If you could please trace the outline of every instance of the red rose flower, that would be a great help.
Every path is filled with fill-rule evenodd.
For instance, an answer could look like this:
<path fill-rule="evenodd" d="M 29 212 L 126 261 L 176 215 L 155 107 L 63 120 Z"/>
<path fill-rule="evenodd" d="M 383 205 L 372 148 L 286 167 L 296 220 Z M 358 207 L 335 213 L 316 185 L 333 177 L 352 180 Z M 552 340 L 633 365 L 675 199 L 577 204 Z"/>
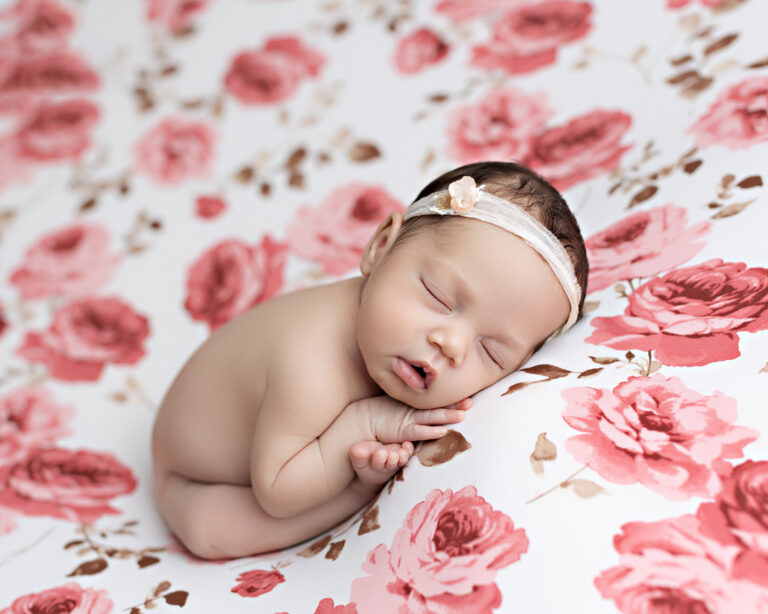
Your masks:
<path fill-rule="evenodd" d="M 17 598 L 7 608 L 0 610 L 0 614 L 26 614 L 34 612 L 78 614 L 111 614 L 114 605 L 106 590 L 98 590 L 91 588 L 83 588 L 75 582 L 70 582 L 60 586 L 35 593 L 31 593 Z"/>
<path fill-rule="evenodd" d="M 186 284 L 188 291 L 184 306 L 194 319 L 207 322 L 212 330 L 261 302 L 278 294 L 282 286 L 287 246 L 272 240 L 269 236 L 265 236 L 259 246 L 251 247 L 237 240 L 223 241 L 205 251 L 190 267 Z"/>
<path fill-rule="evenodd" d="M 86 450 L 68 450 L 57 448 L 35 449 L 22 460 L 12 465 L 0 466 L 0 506 L 17 509 L 27 516 L 45 516 L 84 523 L 91 523 L 106 514 L 120 514 L 120 510 L 110 506 L 110 499 L 133 492 L 137 482 L 130 468 L 121 463 L 111 453 L 99 453 Z"/>
<path fill-rule="evenodd" d="M 562 191 L 575 184 L 614 169 L 620 162 L 621 157 L 632 146 L 622 146 L 620 142 L 631 124 L 631 118 L 628 114 L 618 111 L 596 110 L 571 120 L 565 125 L 548 129 L 535 135 L 531 140 L 529 152 L 523 163 L 532 168 L 552 183 L 555 188 Z"/>
<path fill-rule="evenodd" d="M 705 244 L 703 237 L 709 232 L 712 222 L 704 221 L 687 228 L 687 209 L 668 205 L 633 213 L 588 238 L 585 243 L 590 265 L 588 287 L 588 293 L 600 290 L 620 280 L 653 276 L 662 271 L 671 269 L 688 260 L 701 250 Z"/>
<path fill-rule="evenodd" d="M 398 71 L 407 74 L 413 74 L 419 72 L 426 67 L 440 62 L 448 53 L 450 48 L 440 37 L 428 28 L 421 28 L 399 40 L 394 57 L 394 64 Z"/>
<path fill-rule="evenodd" d="M 737 545 L 740 551 L 733 564 L 733 577 L 752 581 L 768 587 L 768 461 L 756 461 L 748 460 L 733 469 L 732 473 L 723 479 L 723 487 L 715 502 L 708 502 L 700 504 L 697 514 L 704 534 L 717 540 L 724 545 Z"/>
<path fill-rule="evenodd" d="M 55 295 L 83 295 L 96 291 L 110 280 L 121 260 L 120 254 L 109 252 L 110 238 L 108 231 L 101 225 L 77 222 L 62 229 L 45 234 L 27 249 L 24 261 L 20 267 L 14 270 L 9 278 L 9 282 L 17 286 L 23 298 L 32 299 Z"/>
<path fill-rule="evenodd" d="M 557 46 L 584 37 L 591 28 L 589 17 L 593 8 L 587 3 L 555 0 L 526 5 L 508 12 L 495 22 L 492 41 L 488 44 L 473 47 L 472 52 L 471 66 L 488 69 L 502 68 L 509 74 L 528 72 L 555 62 Z"/>
<path fill-rule="evenodd" d="M 295 218 L 288 228 L 288 242 L 296 254 L 319 263 L 328 275 L 341 275 L 358 266 L 365 246 L 378 225 L 392 212 L 405 210 L 403 205 L 382 188 L 358 183 L 352 183 L 336 189 L 317 207 L 303 207 L 298 210 Z"/>
<path fill-rule="evenodd" d="M 66 38 L 74 28 L 74 20 L 69 11 L 53 0 L 19 0 L 14 7 L 9 9 L 9 15 L 15 17 L 18 24 L 15 36 L 17 42 L 25 55 L 39 53 L 66 46 Z"/>
<path fill-rule="evenodd" d="M 545 95 L 530 95 L 514 88 L 507 88 L 502 90 L 494 90 L 478 102 L 455 109 L 448 116 L 447 138 L 449 142 L 445 152 L 449 157 L 464 164 L 480 160 L 501 159 L 499 160 L 522 159 L 530 152 L 530 141 L 534 133 L 543 127 L 551 114 L 543 99 Z"/>
<path fill-rule="evenodd" d="M 209 4 L 211 0 L 145 0 L 146 4 L 146 18 L 150 21 L 159 23 L 172 33 L 180 31 L 190 25 L 191 20 Z"/>
<path fill-rule="evenodd" d="M 97 380 L 106 363 L 135 364 L 145 353 L 143 344 L 149 333 L 148 319 L 137 313 L 127 304 L 117 298 L 99 297 L 74 301 L 59 309 L 49 330 L 42 333 L 27 333 L 23 345 L 17 350 L 17 354 L 31 361 L 45 364 L 51 377 L 71 381 Z"/>
<path fill-rule="evenodd" d="M 215 136 L 213 129 L 206 123 L 199 121 L 193 121 L 178 117 L 169 117 L 153 127 L 137 144 L 135 150 L 135 164 L 137 169 L 146 173 L 158 184 L 175 185 L 191 177 L 203 175 L 207 172 L 212 161 Z"/>
<path fill-rule="evenodd" d="M 236 579 L 240 583 L 231 589 L 231 592 L 237 593 L 243 597 L 256 597 L 271 591 L 280 583 L 285 582 L 284 576 L 278 571 L 254 570 L 242 573 Z"/>
<path fill-rule="evenodd" d="M 726 459 L 744 456 L 741 448 L 757 438 L 758 433 L 750 429 L 734 425 L 736 418 L 736 400 L 718 392 L 707 397 L 685 387 L 680 379 L 656 374 L 651 377 L 631 377 L 611 390 L 582 387 L 565 390 L 562 394 L 568 405 L 562 417 L 570 426 L 585 433 L 566 440 L 565 448 L 579 462 L 585 463 L 607 480 L 622 484 L 639 482 L 670 499 L 686 499 L 692 496 L 713 497 L 721 488 L 719 474 L 728 471 L 730 466 Z"/>
<path fill-rule="evenodd" d="M 743 80 L 722 92 L 708 110 L 687 132 L 693 134 L 699 147 L 706 147 L 712 145 L 724 145 L 733 150 L 746 148 L 768 141 L 768 76 L 756 75 Z"/>
<path fill-rule="evenodd" d="M 738 333 L 768 329 L 768 268 L 746 268 L 745 263 L 725 263 L 720 259 L 713 259 L 698 265 L 677 269 L 659 278 L 652 279 L 639 287 L 629 296 L 629 303 L 622 316 L 592 318 L 595 330 L 585 341 L 620 349 L 655 350 L 655 357 L 664 364 L 672 366 L 696 366 L 739 357 Z"/>
<path fill-rule="evenodd" d="M 217 217 L 226 209 L 226 203 L 220 198 L 216 196 L 199 196 L 196 201 L 196 215 L 202 218 L 209 219 Z"/>
<path fill-rule="evenodd" d="M 661 612 L 663 608 L 670 612 L 711 613 L 749 613 L 768 612 L 768 592 L 758 585 L 734 579 L 728 571 L 734 550 L 706 537 L 701 531 L 696 516 L 689 515 L 657 522 L 631 522 L 622 526 L 623 533 L 614 537 L 614 546 L 621 555 L 620 564 L 603 572 L 593 582 L 604 598 L 613 600 L 618 610 L 627 614 Z"/>
<path fill-rule="evenodd" d="M 16 134 L 20 155 L 31 160 L 42 161 L 78 158 L 90 145 L 91 132 L 99 117 L 99 111 L 96 106 L 85 100 L 77 100 L 50 103 L 45 101 L 25 120 Z"/>

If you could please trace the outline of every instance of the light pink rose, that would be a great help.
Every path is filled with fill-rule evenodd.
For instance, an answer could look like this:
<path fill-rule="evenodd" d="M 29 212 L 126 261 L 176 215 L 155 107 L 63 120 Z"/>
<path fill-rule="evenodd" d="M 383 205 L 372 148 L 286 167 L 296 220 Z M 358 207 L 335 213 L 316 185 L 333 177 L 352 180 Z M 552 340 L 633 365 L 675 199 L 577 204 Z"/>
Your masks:
<path fill-rule="evenodd" d="M 74 20 L 71 13 L 60 4 L 51 0 L 19 0 L 14 6 L 7 9 L 7 16 L 16 19 L 16 31 L 14 37 L 24 55 L 28 56 L 65 47 L 67 43 L 66 38 L 72 31 L 74 27 Z"/>
<path fill-rule="evenodd" d="M 48 613 L 60 612 L 70 614 L 110 614 L 113 610 L 113 603 L 106 590 L 98 590 L 91 588 L 83 588 L 75 582 L 70 582 L 60 586 L 35 593 L 31 593 L 17 598 L 6 608 L 0 610 L 0 614 L 27 614 L 33 612 Z"/>
<path fill-rule="evenodd" d="M 555 188 L 562 191 L 575 184 L 616 168 L 625 152 L 633 146 L 621 145 L 621 141 L 631 124 L 631 116 L 621 111 L 596 110 L 570 120 L 567 124 L 538 132 L 531 140 L 528 152 L 523 162 L 552 183 Z"/>
<path fill-rule="evenodd" d="M 497 10 L 510 8 L 516 5 L 525 5 L 529 4 L 531 0 L 472 0 L 472 2 L 467 2 L 467 0 L 441 0 L 434 7 L 435 12 L 457 22 L 468 20 Z"/>
<path fill-rule="evenodd" d="M 211 0 L 145 0 L 146 10 L 146 18 L 150 21 L 158 23 L 165 27 L 170 32 L 177 32 L 182 30 L 189 26 L 193 18 L 209 4 Z"/>
<path fill-rule="evenodd" d="M 685 387 L 679 378 L 667 378 L 660 374 L 649 377 L 631 377 L 611 390 L 582 387 L 565 390 L 562 394 L 567 403 L 562 417 L 570 426 L 585 433 L 566 440 L 566 449 L 577 461 L 585 463 L 607 480 L 621 484 L 640 483 L 670 499 L 686 499 L 692 496 L 714 497 L 722 488 L 719 474 L 726 473 L 731 467 L 725 459 L 743 457 L 742 448 L 757 438 L 758 433 L 748 428 L 735 426 L 737 401 L 718 392 L 707 397 Z"/>
<path fill-rule="evenodd" d="M 208 322 L 211 331 L 254 306 L 278 294 L 283 285 L 283 272 L 288 249 L 286 244 L 276 242 L 266 235 L 260 245 L 252 247 L 238 240 L 223 241 L 208 249 L 190 266 L 186 283 L 187 293 L 184 306 L 193 319 Z"/>
<path fill-rule="evenodd" d="M 528 549 L 528 540 L 523 529 L 515 529 L 511 519 L 503 513 L 495 510 L 478 494 L 473 486 L 467 486 L 457 493 L 435 489 L 420 503 L 411 510 L 395 536 L 390 550 L 382 543 L 369 553 L 362 569 L 371 575 L 352 581 L 351 598 L 362 612 L 372 611 L 440 613 L 444 612 L 488 614 L 501 603 L 501 595 L 495 583 L 496 571 L 517 561 Z"/>
<path fill-rule="evenodd" d="M 153 127 L 136 145 L 134 155 L 136 169 L 149 175 L 157 184 L 176 185 L 191 177 L 201 176 L 207 173 L 213 159 L 215 135 L 214 131 L 207 123 L 178 117 L 168 117 Z"/>
<path fill-rule="evenodd" d="M 261 49 L 239 53 L 233 60 L 225 78 L 226 90 L 244 104 L 271 104 L 288 99 L 297 89 L 300 81 L 304 78 L 317 76 L 325 62 L 324 57 L 317 51 L 307 46 L 298 38 L 294 36 L 271 37 Z"/>
<path fill-rule="evenodd" d="M 356 604 L 352 603 L 345 605 L 338 605 L 334 606 L 334 601 L 330 598 L 324 598 L 319 603 L 314 613 L 315 614 L 358 614 Z"/>
<path fill-rule="evenodd" d="M 358 183 L 350 183 L 331 192 L 325 200 L 317 207 L 306 206 L 299 209 L 287 232 L 291 249 L 298 255 L 319 263 L 328 275 L 341 275 L 359 266 L 364 248 L 378 226 L 388 215 L 396 211 L 404 212 L 405 207 L 382 187 Z"/>
<path fill-rule="evenodd" d="M 492 40 L 486 44 L 473 47 L 470 66 L 488 69 L 502 68 L 509 74 L 528 72 L 555 62 L 558 46 L 585 36 L 591 28 L 590 16 L 592 9 L 589 3 L 558 0 L 528 4 L 509 11 L 495 21 Z"/>
<path fill-rule="evenodd" d="M 284 576 L 277 570 L 265 571 L 267 570 L 252 570 L 240 574 L 237 578 L 238 584 L 230 590 L 231 592 L 236 593 L 243 597 L 257 597 L 273 590 L 279 584 L 285 582 Z"/>
<path fill-rule="evenodd" d="M 397 45 L 394 56 L 394 65 L 399 72 L 406 74 L 414 74 L 420 72 L 428 66 L 438 63 L 446 57 L 450 48 L 436 33 L 429 29 L 423 27 L 400 39 Z"/>
<path fill-rule="evenodd" d="M 768 76 L 755 75 L 729 87 L 720 94 L 705 114 L 698 119 L 686 132 L 695 135 L 696 143 L 700 148 L 712 145 L 723 145 L 733 150 L 747 148 L 768 141 Z"/>
<path fill-rule="evenodd" d="M 43 102 L 23 121 L 16 134 L 19 154 L 25 158 L 35 161 L 45 161 L 75 159 L 85 152 L 91 143 L 91 133 L 99 117 L 99 109 L 87 100 L 71 99 L 61 102 Z"/>
<path fill-rule="evenodd" d="M 768 610 L 768 592 L 753 583 L 735 580 L 728 574 L 734 548 L 724 546 L 702 535 L 696 516 L 686 515 L 681 517 L 655 522 L 632 522 L 622 526 L 623 533 L 614 537 L 614 546 L 621 556 L 619 565 L 605 571 L 593 581 L 604 598 L 613 600 L 618 610 L 626 614 L 654 614 L 664 612 L 767 614 Z"/>
<path fill-rule="evenodd" d="M 733 577 L 752 581 L 763 585 L 768 589 L 768 461 L 756 461 L 748 460 L 735 467 L 730 475 L 723 479 L 723 488 L 715 501 L 702 503 L 697 510 L 697 516 L 701 524 L 703 533 L 725 545 L 737 545 L 739 552 L 733 564 Z"/>
<path fill-rule="evenodd" d="M 590 265 L 588 287 L 588 293 L 603 289 L 620 280 L 653 276 L 662 271 L 674 268 L 688 260 L 701 250 L 705 244 L 704 236 L 708 233 L 712 224 L 709 220 L 687 227 L 687 210 L 683 207 L 667 205 L 633 213 L 588 238 L 585 243 Z"/>
<path fill-rule="evenodd" d="M 149 324 L 147 318 L 139 314 L 123 301 L 112 296 L 74 300 L 56 311 L 50 330 L 40 333 L 27 332 L 23 345 L 15 352 L 30 361 L 45 364 L 50 377 L 71 381 L 93 381 L 98 379 L 106 363 L 125 364 L 135 364 L 145 353 L 144 343 L 149 334 Z"/>
<path fill-rule="evenodd" d="M 28 450 L 41 444 L 54 441 L 59 437 L 66 437 L 73 433 L 67 423 L 75 415 L 74 406 L 58 403 L 49 389 L 41 386 L 24 386 L 0 396 L 0 466 L 17 462 L 26 456 Z"/>
<path fill-rule="evenodd" d="M 463 164 L 484 160 L 521 160 L 529 154 L 531 137 L 544 126 L 552 114 L 544 102 L 545 94 L 530 95 L 516 88 L 506 88 L 502 90 L 495 90 L 476 103 L 454 109 L 448 114 L 447 136 L 449 140 L 445 155 Z"/>
<path fill-rule="evenodd" d="M 629 303 L 622 316 L 592 318 L 591 323 L 596 329 L 585 341 L 620 349 L 655 350 L 655 356 L 661 363 L 672 366 L 697 366 L 739 357 L 738 332 L 753 332 L 768 329 L 768 268 L 746 268 L 745 263 L 726 263 L 717 258 L 694 266 L 676 269 L 662 277 L 653 279 L 638 287 L 629 297 Z"/>
<path fill-rule="evenodd" d="M 64 228 L 45 234 L 27 249 L 23 263 L 13 271 L 9 278 L 10 283 L 16 286 L 24 299 L 34 299 L 54 295 L 78 296 L 94 292 L 110 281 L 122 259 L 121 254 L 110 252 L 110 235 L 103 226 L 93 223 L 76 222 Z"/>
<path fill-rule="evenodd" d="M 89 524 L 106 514 L 118 514 L 122 512 L 111 506 L 109 501 L 115 497 L 133 492 L 137 482 L 130 468 L 120 462 L 111 453 L 100 453 L 87 450 L 69 450 L 57 448 L 35 449 L 28 456 L 15 464 L 0 466 L 0 506 L 16 509 L 29 516 L 45 516 Z"/>

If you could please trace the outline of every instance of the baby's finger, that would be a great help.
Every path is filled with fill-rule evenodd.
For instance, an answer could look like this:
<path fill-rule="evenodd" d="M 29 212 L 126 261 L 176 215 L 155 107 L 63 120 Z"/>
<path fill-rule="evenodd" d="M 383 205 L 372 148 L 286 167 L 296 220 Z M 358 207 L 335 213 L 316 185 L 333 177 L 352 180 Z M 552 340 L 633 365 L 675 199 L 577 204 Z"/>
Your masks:
<path fill-rule="evenodd" d="M 429 424 L 433 425 L 442 424 L 447 424 L 461 422 L 465 416 L 464 410 L 456 409 L 436 409 L 422 410 L 418 411 L 414 417 L 416 421 L 421 424 Z"/>
<path fill-rule="evenodd" d="M 468 409 L 472 406 L 473 402 L 471 398 L 466 398 L 456 403 L 446 406 L 446 409 L 457 409 L 466 411 Z"/>
<path fill-rule="evenodd" d="M 446 435 L 448 431 L 448 429 L 442 426 L 429 426 L 421 424 L 411 424 L 406 427 L 405 434 L 408 440 L 427 440 L 440 438 Z"/>

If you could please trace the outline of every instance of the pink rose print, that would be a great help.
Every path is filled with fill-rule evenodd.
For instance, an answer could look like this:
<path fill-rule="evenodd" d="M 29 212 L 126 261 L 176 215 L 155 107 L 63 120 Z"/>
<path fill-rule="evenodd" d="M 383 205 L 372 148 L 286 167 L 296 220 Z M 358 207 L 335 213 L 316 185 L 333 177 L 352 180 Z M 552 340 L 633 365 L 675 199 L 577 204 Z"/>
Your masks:
<path fill-rule="evenodd" d="M 236 579 L 240 583 L 231 589 L 231 592 L 236 593 L 243 597 L 256 597 L 271 591 L 280 583 L 285 582 L 284 576 L 278 571 L 254 570 L 242 573 Z"/>
<path fill-rule="evenodd" d="M 272 240 L 269 236 L 265 236 L 260 245 L 252 247 L 236 240 L 223 241 L 205 251 L 190 267 L 186 284 L 187 294 L 184 306 L 193 319 L 208 322 L 211 331 L 261 302 L 278 294 L 283 284 L 283 271 L 287 254 L 287 246 Z"/>
<path fill-rule="evenodd" d="M 501 604 L 501 595 L 495 583 L 496 571 L 518 560 L 528 550 L 528 540 L 523 529 L 516 529 L 508 516 L 492 508 L 476 491 L 471 485 L 456 493 L 435 489 L 428 494 L 425 500 L 413 508 L 396 534 L 390 550 L 382 543 L 369 553 L 362 569 L 371 575 L 352 581 L 351 598 L 361 612 L 371 611 L 440 613 L 447 612 L 488 614 Z"/>
<path fill-rule="evenodd" d="M 658 522 L 632 522 L 622 526 L 623 533 L 614 537 L 614 546 L 621 556 L 620 564 L 603 572 L 593 582 L 604 598 L 613 600 L 618 610 L 627 614 L 637 614 L 641 612 L 740 613 L 750 612 L 755 614 L 768 612 L 768 592 L 757 585 L 732 579 L 727 569 L 733 556 L 732 548 L 725 547 L 702 534 L 696 516 L 685 515 L 679 518 L 669 519 Z"/>
<path fill-rule="evenodd" d="M 667 0 L 667 8 L 675 9 L 683 7 L 689 4 L 691 0 Z M 728 0 L 699 0 L 699 3 L 705 6 L 710 7 L 714 7 L 722 4 Z"/>
<path fill-rule="evenodd" d="M 192 19 L 210 3 L 210 0 L 145 0 L 146 4 L 146 16 L 149 21 L 156 22 L 165 27 L 168 31 L 172 33 L 181 31 L 190 26 Z"/>
<path fill-rule="evenodd" d="M 216 196 L 201 196 L 197 198 L 195 212 L 198 217 L 206 219 L 212 219 L 218 217 L 226 208 L 226 204 L 223 199 Z"/>
<path fill-rule="evenodd" d="M 716 501 L 701 504 L 697 512 L 703 533 L 725 545 L 736 545 L 740 550 L 734 562 L 732 572 L 733 577 L 758 583 L 768 588 L 768 461 L 755 461 L 749 460 L 734 468 L 730 476 L 723 479 L 723 489 L 718 495 Z"/>
<path fill-rule="evenodd" d="M 21 461 L 11 465 L 0 466 L 0 506 L 16 509 L 29 516 L 44 516 L 89 524 L 106 514 L 118 514 L 122 511 L 110 506 L 110 499 L 134 492 L 137 482 L 130 468 L 120 462 L 111 453 L 99 453 L 86 450 L 68 450 L 59 448 L 35 449 Z"/>
<path fill-rule="evenodd" d="M 447 132 L 449 143 L 446 150 L 446 155 L 462 164 L 483 160 L 500 159 L 522 159 L 529 154 L 531 136 L 544 126 L 551 114 L 543 100 L 543 94 L 529 95 L 515 88 L 507 88 L 502 90 L 494 90 L 477 103 L 455 109 L 449 114 Z"/>
<path fill-rule="evenodd" d="M 42 333 L 27 333 L 23 344 L 16 353 L 32 362 L 38 362 L 47 366 L 49 375 L 54 378 L 71 381 L 90 381 L 98 379 L 106 363 L 125 364 L 134 364 L 145 354 L 144 343 L 149 334 L 148 320 L 119 299 L 111 297 L 98 297 L 74 301 L 59 309 L 49 330 Z"/>
<path fill-rule="evenodd" d="M 457 22 L 463 21 L 477 17 L 499 9 L 503 9 L 513 7 L 522 4 L 528 4 L 530 0 L 474 0 L 470 3 L 465 0 L 442 0 L 435 5 L 435 11 L 440 14 Z"/>
<path fill-rule="evenodd" d="M 30 449 L 37 447 L 41 444 L 54 441 L 58 438 L 71 435 L 72 431 L 67 423 L 75 414 L 73 406 L 58 403 L 49 389 L 41 386 L 24 386 L 0 396 L 0 465 L 8 465 L 22 460 Z"/>
<path fill-rule="evenodd" d="M 119 254 L 110 252 L 110 235 L 104 227 L 98 224 L 77 222 L 62 229 L 45 234 L 27 249 L 24 261 L 9 277 L 10 284 L 16 285 L 24 299 L 35 299 L 55 295 L 84 295 L 94 292 L 111 280 L 122 258 Z"/>
<path fill-rule="evenodd" d="M 315 614 L 358 614 L 356 604 L 352 603 L 345 605 L 340 605 L 334 606 L 334 601 L 330 598 L 324 598 L 319 603 L 314 613 Z"/>
<path fill-rule="evenodd" d="M 669 204 L 631 214 L 588 238 L 585 243 L 590 264 L 588 293 L 603 289 L 620 280 L 654 276 L 662 271 L 671 269 L 688 260 L 701 250 L 705 244 L 704 237 L 711 229 L 711 222 L 705 220 L 687 228 L 687 210 L 683 207 L 678 207 Z"/>
<path fill-rule="evenodd" d="M 37 54 L 66 46 L 66 38 L 74 28 L 74 20 L 70 12 L 58 3 L 51 0 L 19 0 L 15 5 L 7 10 L 6 16 L 15 18 L 17 25 L 15 39 L 19 45 L 19 49 L 26 55 Z"/>
<path fill-rule="evenodd" d="M 317 207 L 306 206 L 299 209 L 287 232 L 289 245 L 297 255 L 318 262 L 328 275 L 341 275 L 358 266 L 365 246 L 378 225 L 390 214 L 396 211 L 404 212 L 404 206 L 383 188 L 359 183 L 352 183 L 331 192 L 325 200 Z"/>
<path fill-rule="evenodd" d="M 427 28 L 421 28 L 399 40 L 394 57 L 394 64 L 398 71 L 405 74 L 414 74 L 420 72 L 428 66 L 438 63 L 447 56 L 450 48 L 437 34 Z"/>
<path fill-rule="evenodd" d="M 206 122 L 189 120 L 179 117 L 169 117 L 157 124 L 137 143 L 135 150 L 135 164 L 137 169 L 149 175 L 157 184 L 176 185 L 189 178 L 204 175 L 208 170 L 213 159 L 215 134 L 212 128 Z"/>
<path fill-rule="evenodd" d="M 565 125 L 538 132 L 531 141 L 528 154 L 523 162 L 551 182 L 555 188 L 561 191 L 573 185 L 614 169 L 620 162 L 622 155 L 633 146 L 622 146 L 620 142 L 631 125 L 631 117 L 627 114 L 619 111 L 595 110 L 570 121 Z"/>
<path fill-rule="evenodd" d="M 288 99 L 297 89 L 302 78 L 317 76 L 325 62 L 324 57 L 318 52 L 302 43 L 296 36 L 284 36 L 270 38 L 261 49 L 239 53 L 234 59 L 225 78 L 226 89 L 244 104 L 270 104 Z"/>
<path fill-rule="evenodd" d="M 729 87 L 721 93 L 709 109 L 687 132 L 693 134 L 699 147 L 706 147 L 712 145 L 723 145 L 733 150 L 747 148 L 768 140 L 768 76 L 756 75 Z"/>
<path fill-rule="evenodd" d="M 663 364 L 673 366 L 697 366 L 739 357 L 738 333 L 768 329 L 768 268 L 746 268 L 745 263 L 726 263 L 719 259 L 713 259 L 698 265 L 677 269 L 659 278 L 652 279 L 639 287 L 629 296 L 629 303 L 622 316 L 598 317 L 592 319 L 595 330 L 585 341 L 620 349 L 656 350 L 655 357 Z"/>
<path fill-rule="evenodd" d="M 76 159 L 90 146 L 91 132 L 99 117 L 99 111 L 97 107 L 86 100 L 75 99 L 62 102 L 44 103 L 22 124 L 16 135 L 20 155 L 30 160 L 41 161 Z"/>
<path fill-rule="evenodd" d="M 529 72 L 555 62 L 558 46 L 585 36 L 591 28 L 590 15 L 592 11 L 591 7 L 587 2 L 551 1 L 525 5 L 505 13 L 495 22 L 492 41 L 487 44 L 473 47 L 470 65 L 478 68 L 491 69 L 502 68 L 509 74 Z"/>
<path fill-rule="evenodd" d="M 33 612 L 60 612 L 70 614 L 108 614 L 112 612 L 114 604 L 108 596 L 107 591 L 90 588 L 83 588 L 73 581 L 60 586 L 35 593 L 28 594 L 15 599 L 9 607 L 0 610 L 0 614 L 25 614 Z"/>
<path fill-rule="evenodd" d="M 731 467 L 725 459 L 743 456 L 742 448 L 757 438 L 758 433 L 748 428 L 733 426 L 736 419 L 736 400 L 718 392 L 707 397 L 685 387 L 679 378 L 667 378 L 660 374 L 649 377 L 631 377 L 611 390 L 584 387 L 565 390 L 562 394 L 568 405 L 562 417 L 570 426 L 585 433 L 566 440 L 566 449 L 575 459 L 588 465 L 609 481 L 622 484 L 640 483 L 670 499 L 682 500 L 693 496 L 714 497 L 721 489 L 719 474 L 727 473 Z"/>
<path fill-rule="evenodd" d="M 18 528 L 18 524 L 16 522 L 16 515 L 6 508 L 0 507 L 0 536 L 5 535 L 14 531 Z"/>

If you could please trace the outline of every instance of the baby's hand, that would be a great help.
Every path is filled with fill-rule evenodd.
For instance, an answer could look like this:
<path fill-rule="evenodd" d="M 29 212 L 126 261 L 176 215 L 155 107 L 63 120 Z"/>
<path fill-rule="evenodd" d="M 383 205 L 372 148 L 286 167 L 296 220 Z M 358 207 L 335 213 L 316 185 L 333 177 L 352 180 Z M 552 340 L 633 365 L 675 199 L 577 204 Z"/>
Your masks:
<path fill-rule="evenodd" d="M 416 409 L 386 396 L 378 396 L 357 401 L 358 408 L 369 422 L 372 436 L 381 443 L 399 443 L 410 441 L 436 439 L 445 435 L 448 429 L 444 425 L 458 423 L 464 419 L 465 411 L 471 407 L 472 401 L 468 398 L 448 407 L 431 409 Z"/>

